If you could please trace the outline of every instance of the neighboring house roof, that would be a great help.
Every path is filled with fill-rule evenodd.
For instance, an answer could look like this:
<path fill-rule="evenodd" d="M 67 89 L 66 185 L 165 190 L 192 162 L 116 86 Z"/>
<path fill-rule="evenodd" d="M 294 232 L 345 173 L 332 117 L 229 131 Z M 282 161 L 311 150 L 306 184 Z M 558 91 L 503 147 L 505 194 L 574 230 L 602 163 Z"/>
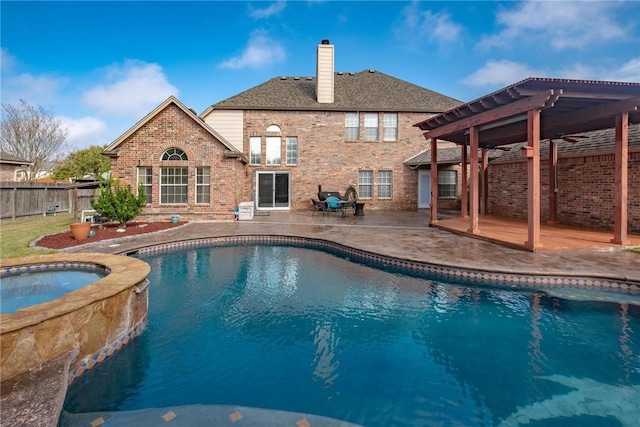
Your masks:
<path fill-rule="evenodd" d="M 10 164 L 23 165 L 30 165 L 33 163 L 29 161 L 28 161 L 7 153 L 0 151 L 0 163 Z"/>
<path fill-rule="evenodd" d="M 461 147 L 453 147 L 451 148 L 438 148 L 437 153 L 437 164 L 454 164 L 461 163 L 462 159 L 461 156 Z M 404 164 L 411 167 L 415 167 L 424 165 L 429 166 L 431 163 L 431 149 L 427 149 L 404 161 Z M 489 155 L 489 160 L 500 156 L 500 153 L 497 153 L 496 150 L 490 150 Z M 467 159 L 469 159 L 469 148 L 467 148 Z"/>
<path fill-rule="evenodd" d="M 334 103 L 318 103 L 316 99 L 316 77 L 277 77 L 211 106 L 200 115 L 204 117 L 215 109 L 240 110 L 283 110 L 316 111 L 383 111 L 437 113 L 449 110 L 463 103 L 458 100 L 374 70 L 367 70 L 357 73 L 334 73 Z"/>
<path fill-rule="evenodd" d="M 613 152 L 615 148 L 615 128 L 610 128 L 578 134 L 588 137 L 583 139 L 579 139 L 576 143 L 565 141 L 561 139 L 553 139 L 557 142 L 558 148 L 558 155 L 567 157 L 573 155 L 604 152 Z M 517 160 L 526 160 L 522 157 L 521 148 L 526 146 L 527 142 L 519 143 L 502 146 L 504 150 L 497 160 L 501 162 L 511 162 Z M 640 124 L 630 124 L 628 128 L 628 146 L 630 150 L 640 151 Z M 549 151 L 549 139 L 541 140 L 540 148 L 541 158 L 547 158 Z"/>
<path fill-rule="evenodd" d="M 171 96 L 152 111 L 107 147 L 103 150 L 102 154 L 109 156 L 117 156 L 119 146 L 127 139 L 158 114 L 171 104 L 174 104 L 190 117 L 199 125 L 223 144 L 227 149 L 225 155 L 232 157 L 238 157 L 245 160 L 243 154 L 236 149 L 235 147 L 203 121 L 194 111 L 188 108 L 173 96 Z"/>

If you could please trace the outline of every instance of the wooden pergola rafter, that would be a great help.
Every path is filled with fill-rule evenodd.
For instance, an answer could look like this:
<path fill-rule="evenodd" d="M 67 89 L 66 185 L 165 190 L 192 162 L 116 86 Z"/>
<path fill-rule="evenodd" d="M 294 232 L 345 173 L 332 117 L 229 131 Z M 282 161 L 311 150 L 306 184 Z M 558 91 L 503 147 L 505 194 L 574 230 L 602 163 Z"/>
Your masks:
<path fill-rule="evenodd" d="M 557 164 L 557 146 L 552 139 L 568 135 L 616 127 L 614 189 L 615 211 L 613 244 L 627 244 L 627 209 L 628 127 L 630 123 L 640 123 L 640 83 L 612 82 L 544 78 L 530 78 L 425 120 L 414 125 L 424 131 L 423 135 L 431 144 L 432 201 L 431 224 L 437 224 L 437 139 L 453 142 L 462 146 L 463 167 L 467 165 L 466 146 L 470 146 L 469 155 L 469 213 L 463 200 L 462 216 L 469 217 L 469 232 L 475 234 L 480 232 L 478 220 L 481 205 L 484 211 L 487 204 L 486 174 L 487 168 L 487 150 L 509 144 L 527 141 L 527 146 L 522 149 L 522 156 L 527 159 L 528 183 L 527 187 L 528 219 L 528 236 L 524 246 L 534 251 L 542 248 L 540 237 L 540 140 L 550 139 L 549 168 L 550 185 L 549 194 L 549 222 L 557 221 L 557 206 L 554 180 Z M 479 172 L 479 149 L 482 154 L 482 193 L 480 193 Z M 467 182 L 463 179 L 463 199 L 466 198 Z"/>

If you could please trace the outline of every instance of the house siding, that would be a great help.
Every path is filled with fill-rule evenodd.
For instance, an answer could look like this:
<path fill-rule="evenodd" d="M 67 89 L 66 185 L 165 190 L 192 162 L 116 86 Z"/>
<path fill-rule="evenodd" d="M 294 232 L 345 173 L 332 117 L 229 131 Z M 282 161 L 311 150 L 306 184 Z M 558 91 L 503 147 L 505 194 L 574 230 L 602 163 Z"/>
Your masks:
<path fill-rule="evenodd" d="M 557 213 L 559 223 L 574 226 L 607 230 L 612 230 L 614 224 L 614 153 L 595 153 L 588 155 L 577 155 L 558 159 L 558 196 Z M 489 196 L 488 211 L 493 214 L 524 219 L 527 217 L 527 164 L 524 160 L 505 163 L 492 163 L 489 169 Z M 633 233 L 640 233 L 640 151 L 630 152 L 628 166 L 628 232 Z M 548 176 L 548 160 L 541 161 L 541 221 L 548 220 L 549 181 Z"/>
<path fill-rule="evenodd" d="M 230 219 L 236 206 L 243 201 L 250 200 L 244 165 L 235 158 L 224 158 L 224 152 L 226 147 L 183 111 L 174 104 L 170 104 L 161 111 L 119 145 L 118 156 L 111 160 L 113 177 L 120 179 L 121 183 L 137 188 L 137 166 L 152 167 L 152 202 L 143 208 L 143 215 L 151 216 L 157 219 L 168 219 L 171 214 L 183 215 L 186 220 L 193 217 L 200 219 Z M 181 166 L 188 167 L 188 200 L 186 204 L 160 204 L 160 169 L 164 166 Z M 195 204 L 195 167 L 206 166 L 211 168 L 210 196 L 211 204 Z M 160 161 L 163 151 L 173 147 L 184 150 L 188 157 L 187 161 Z"/>
<path fill-rule="evenodd" d="M 316 198 L 319 184 L 326 191 L 344 192 L 348 185 L 358 183 L 358 171 L 363 170 L 373 171 L 373 198 L 361 200 L 366 203 L 366 209 L 405 210 L 417 208 L 417 188 L 418 172 L 404 165 L 405 160 L 428 146 L 421 131 L 412 125 L 424 117 L 424 113 L 398 113 L 398 140 L 394 142 L 382 142 L 382 111 L 379 122 L 379 141 L 364 141 L 362 131 L 360 141 L 345 141 L 345 113 L 328 111 L 283 111 L 252 110 L 244 112 L 244 154 L 249 157 L 248 138 L 258 136 L 262 138 L 262 158 L 261 165 L 250 166 L 253 175 L 256 170 L 285 170 L 291 173 L 291 208 L 295 210 L 310 209 L 310 198 Z M 282 165 L 272 166 L 265 165 L 266 136 L 274 136 L 278 134 L 266 134 L 266 128 L 271 125 L 278 125 L 282 132 Z M 392 171 L 392 183 L 393 193 L 391 199 L 377 198 L 377 171 Z M 298 137 L 298 164 L 293 166 L 284 164 L 286 156 L 286 137 Z M 360 128 L 364 127 L 364 115 L 360 114 Z"/>
<path fill-rule="evenodd" d="M 205 123 L 206 123 L 214 129 L 224 138 L 230 143 L 239 151 L 243 150 L 243 110 L 214 110 L 204 118 Z"/>

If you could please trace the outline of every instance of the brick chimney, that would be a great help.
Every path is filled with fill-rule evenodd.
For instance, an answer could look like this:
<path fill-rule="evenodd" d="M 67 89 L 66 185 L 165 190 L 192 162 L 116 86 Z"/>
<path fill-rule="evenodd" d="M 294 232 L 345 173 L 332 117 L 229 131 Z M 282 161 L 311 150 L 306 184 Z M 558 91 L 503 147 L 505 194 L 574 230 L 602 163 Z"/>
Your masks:
<path fill-rule="evenodd" d="M 329 40 L 325 39 L 318 45 L 317 52 L 316 85 L 317 103 L 334 103 L 334 45 L 329 44 Z"/>

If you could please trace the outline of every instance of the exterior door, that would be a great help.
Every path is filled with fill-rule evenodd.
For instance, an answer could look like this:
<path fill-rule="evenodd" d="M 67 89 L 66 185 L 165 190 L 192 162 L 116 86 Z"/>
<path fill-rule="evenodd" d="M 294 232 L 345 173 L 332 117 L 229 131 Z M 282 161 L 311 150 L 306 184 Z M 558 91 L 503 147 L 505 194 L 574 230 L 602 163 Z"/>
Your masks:
<path fill-rule="evenodd" d="M 284 210 L 290 208 L 290 176 L 289 172 L 257 172 L 257 209 L 280 209 Z"/>
<path fill-rule="evenodd" d="M 431 202 L 431 174 L 430 170 L 418 170 L 418 208 L 430 208 Z"/>

